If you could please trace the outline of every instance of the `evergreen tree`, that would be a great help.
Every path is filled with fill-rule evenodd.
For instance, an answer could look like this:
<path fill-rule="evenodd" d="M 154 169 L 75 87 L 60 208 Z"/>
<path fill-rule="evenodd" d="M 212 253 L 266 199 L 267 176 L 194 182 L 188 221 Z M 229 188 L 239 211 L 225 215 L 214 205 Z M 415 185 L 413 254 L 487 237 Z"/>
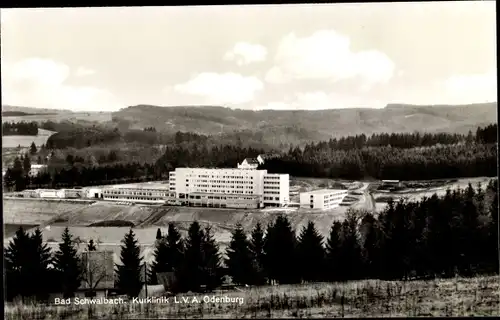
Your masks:
<path fill-rule="evenodd" d="M 142 288 L 141 274 L 142 270 L 142 259 L 140 256 L 140 248 L 134 234 L 131 228 L 122 241 L 123 244 L 121 248 L 121 265 L 116 265 L 117 279 L 117 286 L 123 293 L 127 294 L 130 298 L 138 296 Z"/>
<path fill-rule="evenodd" d="M 202 247 L 204 234 L 203 233 L 198 222 L 194 221 L 190 226 L 186 242 L 186 246 L 181 268 L 175 270 L 177 283 L 174 289 L 175 291 L 186 292 L 188 291 L 199 292 L 203 281 L 203 274 L 202 270 L 203 266 L 203 256 Z"/>
<path fill-rule="evenodd" d="M 239 284 L 252 284 L 255 279 L 255 274 L 254 265 L 250 248 L 250 244 L 243 229 L 242 225 L 238 223 L 235 230 L 233 231 L 230 243 L 226 251 L 227 255 L 226 264 L 228 271 L 228 275 L 232 277 L 233 282 Z"/>
<path fill-rule="evenodd" d="M 88 242 L 87 250 L 90 251 L 96 251 L 96 247 L 94 242 L 93 239 L 90 239 L 89 244 Z"/>
<path fill-rule="evenodd" d="M 51 250 L 43 241 L 42 232 L 37 227 L 30 237 L 28 248 L 28 252 L 27 277 L 29 290 L 32 296 L 43 300 L 48 298 L 49 289 L 53 284 L 51 283 L 52 277 L 50 277 L 49 265 L 53 262 Z"/>
<path fill-rule="evenodd" d="M 255 227 L 252 231 L 249 246 L 249 248 L 254 266 L 253 269 L 255 272 L 255 278 L 251 284 L 260 285 L 265 283 L 265 267 L 264 269 L 265 255 L 264 248 L 265 244 L 264 231 L 262 228 L 260 223 L 258 222 Z"/>
<path fill-rule="evenodd" d="M 499 264 L 498 257 L 500 256 L 499 241 L 499 219 L 498 198 L 498 194 L 499 193 L 495 192 L 489 210 L 490 222 L 488 226 L 488 236 L 489 252 L 488 259 L 490 266 L 490 270 L 498 274 L 499 268 Z"/>
<path fill-rule="evenodd" d="M 375 278 L 379 275 L 380 269 L 380 260 L 379 253 L 381 245 L 381 240 L 379 227 L 377 221 L 371 213 L 367 213 L 362 220 L 361 227 L 364 232 L 364 239 L 362 248 L 363 254 L 363 265 L 364 275 L 368 278 Z"/>
<path fill-rule="evenodd" d="M 156 248 L 154 254 L 154 261 L 152 265 L 150 277 L 150 284 L 158 284 L 157 273 L 168 272 L 174 272 L 181 267 L 183 256 L 183 252 L 184 250 L 182 238 L 174 223 L 170 222 L 168 226 L 168 232 L 166 236 L 157 242 Z"/>
<path fill-rule="evenodd" d="M 341 232 L 342 230 L 342 225 L 339 221 L 335 221 L 332 226 L 330 230 L 329 236 L 326 243 L 326 257 L 327 271 L 325 275 L 325 280 L 336 281 L 342 279 L 340 272 L 341 256 L 340 256 L 342 244 Z"/>
<path fill-rule="evenodd" d="M 346 218 L 342 224 L 342 243 L 340 252 L 341 268 L 341 273 L 346 276 L 346 280 L 354 279 L 358 279 L 360 275 L 362 259 L 361 258 L 361 250 L 359 242 L 358 230 L 357 226 L 358 222 L 358 218 L 355 212 L 348 212 Z"/>
<path fill-rule="evenodd" d="M 162 235 L 161 230 L 159 227 L 157 230 L 156 236 L 156 240 L 160 240 L 162 239 Z"/>
<path fill-rule="evenodd" d="M 33 155 L 37 153 L 37 148 L 34 142 L 32 142 L 32 144 L 30 146 L 30 154 Z"/>
<path fill-rule="evenodd" d="M 271 280 L 276 280 L 281 284 L 290 284 L 300 282 L 300 272 L 295 268 L 289 267 L 297 265 L 297 259 L 296 248 L 297 242 L 294 230 L 292 228 L 288 219 L 284 216 L 280 215 L 273 224 L 268 227 L 265 245 L 265 262 L 266 272 Z"/>
<path fill-rule="evenodd" d="M 28 176 L 29 173 L 31 169 L 31 161 L 30 156 L 26 154 L 23 159 L 23 170 L 24 176 Z"/>
<path fill-rule="evenodd" d="M 304 226 L 299 237 L 298 246 L 297 248 L 299 267 L 302 279 L 306 281 L 319 281 L 323 278 L 325 270 L 325 251 L 323 245 L 323 238 L 320 234 L 311 220 L 306 226 Z"/>
<path fill-rule="evenodd" d="M 81 261 L 77 255 L 77 250 L 74 246 L 73 240 L 68 228 L 67 226 L 62 233 L 62 243 L 59 244 L 59 249 L 55 254 L 54 265 L 60 276 L 64 298 L 73 297 L 76 290 L 80 287 L 82 279 Z"/>
<path fill-rule="evenodd" d="M 30 263 L 28 250 L 29 248 L 29 236 L 22 227 L 19 227 L 14 236 L 5 250 L 5 266 L 6 294 L 9 301 L 20 294 L 24 298 L 29 287 L 29 283 L 26 281 L 28 277 L 28 264 Z"/>
<path fill-rule="evenodd" d="M 203 281 L 208 291 L 211 291 L 218 287 L 222 284 L 223 271 L 221 267 L 221 257 L 219 251 L 219 247 L 214 238 L 211 230 L 210 226 L 207 226 L 203 234 L 202 243 L 202 258 Z"/>

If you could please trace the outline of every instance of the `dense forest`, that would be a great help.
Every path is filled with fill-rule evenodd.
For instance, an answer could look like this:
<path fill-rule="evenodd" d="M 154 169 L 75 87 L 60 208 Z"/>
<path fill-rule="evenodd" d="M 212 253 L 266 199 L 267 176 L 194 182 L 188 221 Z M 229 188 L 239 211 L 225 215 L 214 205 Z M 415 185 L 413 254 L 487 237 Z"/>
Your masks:
<path fill-rule="evenodd" d="M 2 135 L 6 136 L 9 135 L 23 135 L 34 136 L 38 135 L 38 123 L 36 122 L 27 122 L 21 121 L 23 122 L 6 122 L 2 123 Z"/>
<path fill-rule="evenodd" d="M 461 141 L 457 135 L 437 134 L 413 134 L 373 135 L 369 138 L 358 136 L 307 144 L 303 148 L 291 147 L 279 157 L 267 160 L 260 168 L 275 173 L 288 173 L 292 176 L 319 177 L 354 180 L 365 179 L 385 179 L 408 180 L 436 179 L 483 176 L 497 176 L 497 124 L 478 129 L 475 135 L 471 133 Z M 243 147 L 241 143 L 209 146 L 207 142 L 208 137 L 191 133 L 176 132 L 172 143 L 162 149 L 162 154 L 153 162 L 132 162 L 122 158 L 120 150 L 109 150 L 107 155 L 102 155 L 97 159 L 90 157 L 86 158 L 69 154 L 63 160 L 54 156 L 46 162 L 49 170 L 36 177 L 27 177 L 21 159 L 15 159 L 13 167 L 7 170 L 3 184 L 9 189 L 20 190 L 24 188 L 84 186 L 168 179 L 168 173 L 178 167 L 234 168 L 242 159 L 269 152 L 262 148 Z M 115 139 L 120 139 L 117 132 L 109 134 Z M 48 146 L 42 146 L 41 152 L 46 152 Z M 152 130 L 139 133 L 156 134 Z M 401 146 L 395 148 L 392 144 Z"/>
<path fill-rule="evenodd" d="M 148 283 L 158 283 L 157 273 L 174 272 L 175 278 L 171 290 L 175 292 L 191 292 L 211 291 L 220 286 L 224 276 L 229 276 L 236 285 L 262 285 L 268 283 L 289 284 L 322 281 L 326 282 L 365 279 L 404 280 L 452 277 L 456 275 L 466 277 L 488 274 L 498 274 L 498 180 L 494 179 L 486 186 L 469 186 L 464 189 L 448 190 L 444 197 L 432 196 L 417 202 L 390 202 L 385 210 L 377 215 L 366 212 L 349 211 L 343 221 L 334 221 L 327 239 L 323 239 L 312 221 L 303 227 L 298 236 L 286 216 L 280 216 L 268 226 L 257 224 L 250 235 L 238 224 L 224 256 L 220 250 L 209 227 L 202 229 L 197 221 L 191 224 L 187 237 L 182 238 L 175 224 L 170 222 L 167 234 L 163 236 L 158 229 L 154 261 L 149 270 Z M 5 250 L 7 297 L 10 301 L 16 296 L 46 298 L 49 292 L 64 292 L 65 297 L 71 297 L 78 287 L 83 273 L 78 255 L 69 230 L 65 230 L 58 251 L 54 254 L 42 243 L 40 230 L 29 236 L 20 228 Z M 115 284 L 119 291 L 131 297 L 138 296 L 142 286 L 140 267 L 143 263 L 135 234 L 130 230 L 123 240 L 121 252 L 121 264 L 116 266 Z M 89 243 L 89 250 L 96 250 L 94 243 Z"/>

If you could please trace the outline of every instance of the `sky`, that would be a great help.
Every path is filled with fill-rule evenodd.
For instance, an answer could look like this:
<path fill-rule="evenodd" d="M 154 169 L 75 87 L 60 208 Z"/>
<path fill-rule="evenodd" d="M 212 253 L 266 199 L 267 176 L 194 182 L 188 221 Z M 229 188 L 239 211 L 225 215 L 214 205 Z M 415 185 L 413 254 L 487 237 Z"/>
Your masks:
<path fill-rule="evenodd" d="M 139 104 L 166 106 L 193 105 L 217 105 L 250 110 L 273 109 L 287 110 L 306 109 L 311 110 L 359 107 L 380 108 L 390 103 L 425 104 L 465 104 L 497 101 L 497 94 L 495 1 L 437 2 L 301 5 L 91 8 L 2 9 L 0 13 L 1 32 L 2 104 L 41 108 L 71 109 L 77 111 L 112 111 Z"/>

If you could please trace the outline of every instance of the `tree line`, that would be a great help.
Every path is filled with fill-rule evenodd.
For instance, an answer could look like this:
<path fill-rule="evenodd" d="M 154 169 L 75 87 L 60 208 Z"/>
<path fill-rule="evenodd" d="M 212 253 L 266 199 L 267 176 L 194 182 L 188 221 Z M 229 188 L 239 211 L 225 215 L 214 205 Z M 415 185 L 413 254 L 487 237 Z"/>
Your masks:
<path fill-rule="evenodd" d="M 259 167 L 274 173 L 288 173 L 293 176 L 312 177 L 322 177 L 348 179 L 356 180 L 366 178 L 408 180 L 436 179 L 449 178 L 487 176 L 497 176 L 497 144 L 482 144 L 472 143 L 460 145 L 446 145 L 438 147 L 403 149 L 388 147 L 370 147 L 361 149 L 341 150 L 331 148 L 328 144 L 316 144 L 306 145 L 304 149 L 298 147 L 291 149 L 284 155 L 277 159 L 271 159 Z"/>
<path fill-rule="evenodd" d="M 2 135 L 6 136 L 7 135 L 23 135 L 34 136 L 38 135 L 38 123 L 36 122 L 27 122 L 24 121 L 20 122 L 6 122 L 2 123 Z"/>
<path fill-rule="evenodd" d="M 354 180 L 369 178 L 406 180 L 439 179 L 497 175 L 497 143 L 492 143 L 496 125 L 477 129 L 476 135 L 462 143 L 435 145 L 428 147 L 400 148 L 389 146 L 367 146 L 345 150 L 346 142 L 339 146 L 335 140 L 306 144 L 303 148 L 291 147 L 279 157 L 267 160 L 260 168 L 275 173 L 288 173 L 292 176 L 313 177 L 323 177 Z M 110 150 L 107 156 L 101 156 L 96 164 L 85 164 L 83 158 L 78 159 L 67 154 L 65 166 L 56 166 L 49 164 L 50 171 L 35 177 L 27 177 L 21 173 L 19 164 L 15 160 L 13 168 L 8 169 L 3 184 L 9 189 L 22 190 L 26 185 L 31 188 L 42 187 L 63 187 L 99 185 L 113 183 L 122 183 L 168 179 L 168 173 L 178 167 L 233 168 L 246 157 L 254 157 L 267 151 L 261 148 L 243 147 L 242 144 L 211 146 L 197 142 L 200 136 L 192 133 L 177 133 L 176 138 L 178 143 L 164 147 L 164 153 L 153 163 L 114 163 L 120 158 L 119 151 Z M 415 134 L 405 136 L 411 140 L 427 136 Z M 373 135 L 379 139 L 393 136 Z M 443 140 L 446 135 L 436 135 Z M 364 139 L 359 137 L 351 141 L 356 145 L 356 139 Z M 403 136 L 394 135 L 395 139 Z"/>
<path fill-rule="evenodd" d="M 444 278 L 458 275 L 468 277 L 483 274 L 498 274 L 498 179 L 492 179 L 486 187 L 469 185 L 464 189 L 448 190 L 443 198 L 436 195 L 414 202 L 401 201 L 388 203 L 387 208 L 378 214 L 367 212 L 348 211 L 345 220 L 334 222 L 326 239 L 317 231 L 313 221 L 303 227 L 298 236 L 286 215 L 280 215 L 265 228 L 259 222 L 248 236 L 240 223 L 234 231 L 224 257 L 220 251 L 210 227 L 202 228 L 196 221 L 191 224 L 186 237 L 182 237 L 174 223 L 170 223 L 165 236 L 158 229 L 153 262 L 147 278 L 148 283 L 159 283 L 158 275 L 168 272 L 173 275 L 172 292 L 196 292 L 213 290 L 221 285 L 225 276 L 229 276 L 232 283 L 240 285 L 290 284 L 321 281 L 325 282 L 367 279 L 404 280 L 427 278 Z M 52 290 L 58 290 L 68 297 L 74 295 L 81 282 L 83 275 L 79 258 L 68 229 L 64 231 L 59 249 L 53 256 L 42 240 L 41 233 L 38 229 L 30 237 L 20 228 L 5 250 L 7 289 L 9 299 L 17 295 L 42 297 Z M 138 295 L 142 287 L 143 258 L 134 234 L 131 230 L 123 239 L 120 258 L 122 263 L 115 266 L 115 285 L 121 293 L 133 297 Z"/>

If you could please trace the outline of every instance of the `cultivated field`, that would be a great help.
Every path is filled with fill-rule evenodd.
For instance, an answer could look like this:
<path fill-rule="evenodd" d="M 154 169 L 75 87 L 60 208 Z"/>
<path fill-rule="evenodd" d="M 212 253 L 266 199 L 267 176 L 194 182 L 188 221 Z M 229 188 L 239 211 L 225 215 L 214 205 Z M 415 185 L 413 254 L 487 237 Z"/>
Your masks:
<path fill-rule="evenodd" d="M 56 132 L 48 130 L 43 129 L 39 129 L 38 135 L 34 136 L 18 135 L 10 135 L 2 136 L 2 149 L 7 148 L 15 148 L 19 146 L 24 147 L 30 147 L 33 141 L 37 147 L 39 147 L 47 142 L 48 138 Z"/>
<path fill-rule="evenodd" d="M 203 302 L 204 295 L 188 295 L 178 296 L 176 300 L 181 301 L 182 297 L 196 297 L 201 303 L 174 303 L 172 297 L 170 303 L 158 304 L 136 304 L 129 302 L 118 305 L 55 306 L 45 305 L 5 305 L 5 319 L 83 319 L 100 318 L 123 319 L 146 318 L 302 318 L 347 317 L 405 317 L 428 316 L 439 317 L 462 316 L 499 316 L 499 276 L 491 277 L 461 278 L 425 281 L 390 281 L 368 280 L 343 283 L 323 283 L 300 285 L 266 286 L 211 293 L 207 296 L 226 296 L 234 299 L 232 303 L 223 303 Z"/>
<path fill-rule="evenodd" d="M 51 121 L 55 122 L 68 121 L 73 121 L 73 122 L 81 120 L 95 122 L 107 122 L 112 120 L 112 116 L 110 112 L 58 112 L 50 114 L 41 114 L 21 116 L 16 116 L 2 117 L 2 122 L 35 122 L 33 121 L 40 122 Z"/>

